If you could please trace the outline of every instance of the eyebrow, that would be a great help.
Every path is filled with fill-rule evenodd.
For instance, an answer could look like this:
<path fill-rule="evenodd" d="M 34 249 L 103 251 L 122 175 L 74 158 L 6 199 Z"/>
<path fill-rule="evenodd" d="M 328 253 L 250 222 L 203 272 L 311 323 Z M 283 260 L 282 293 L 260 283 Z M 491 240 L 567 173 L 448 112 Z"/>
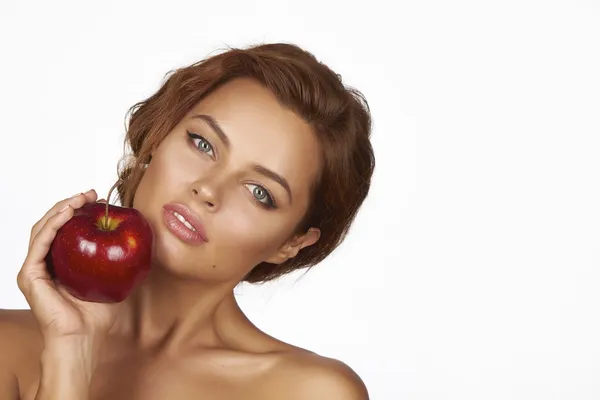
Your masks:
<path fill-rule="evenodd" d="M 224 144 L 228 149 L 230 146 L 230 142 L 228 137 L 214 118 L 208 115 L 201 114 L 197 114 L 192 116 L 191 118 L 198 119 L 205 121 L 212 129 L 218 136 L 220 140 L 224 143 Z"/>
<path fill-rule="evenodd" d="M 287 193 L 290 204 L 292 203 L 292 196 L 290 187 L 286 179 L 280 175 L 271 170 L 270 170 L 265 167 L 255 163 L 252 167 L 254 171 L 268 178 L 269 178 L 278 183 L 284 188 Z"/>
<path fill-rule="evenodd" d="M 279 174 L 259 164 L 252 164 L 252 170 L 276 182 L 284 188 L 288 196 L 289 201 L 291 204 L 293 199 L 290 186 L 287 180 Z M 211 116 L 203 114 L 192 115 L 191 118 L 203 120 L 210 126 L 224 144 L 226 148 L 230 149 L 230 140 L 216 120 Z"/>

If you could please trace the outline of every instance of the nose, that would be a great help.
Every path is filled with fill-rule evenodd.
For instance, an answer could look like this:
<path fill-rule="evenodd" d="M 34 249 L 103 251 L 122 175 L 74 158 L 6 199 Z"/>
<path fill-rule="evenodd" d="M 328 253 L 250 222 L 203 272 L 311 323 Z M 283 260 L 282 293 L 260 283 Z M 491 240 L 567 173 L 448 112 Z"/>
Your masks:
<path fill-rule="evenodd" d="M 199 203 L 210 211 L 217 211 L 219 203 L 218 196 L 218 190 L 214 182 L 197 182 L 192 185 L 191 191 L 194 198 Z"/>

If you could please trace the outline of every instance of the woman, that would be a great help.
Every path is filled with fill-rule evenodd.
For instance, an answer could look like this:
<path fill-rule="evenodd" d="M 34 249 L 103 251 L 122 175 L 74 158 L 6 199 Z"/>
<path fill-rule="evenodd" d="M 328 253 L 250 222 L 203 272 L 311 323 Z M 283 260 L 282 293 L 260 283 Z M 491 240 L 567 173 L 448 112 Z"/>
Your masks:
<path fill-rule="evenodd" d="M 240 282 L 264 282 L 320 262 L 339 245 L 368 192 L 374 164 L 368 107 L 359 92 L 344 87 L 341 78 L 307 52 L 290 44 L 272 44 L 230 50 L 174 72 L 154 95 L 132 107 L 126 139 L 132 153 L 120 170 L 119 196 L 123 205 L 136 208 L 147 218 L 155 233 L 154 259 L 150 275 L 126 300 L 115 305 L 80 301 L 52 283 L 44 261 L 56 232 L 83 204 L 98 201 L 94 189 L 59 202 L 32 228 L 29 250 L 17 281 L 32 310 L 3 310 L 0 315 L 0 398 L 5 399 L 229 399 L 344 400 L 369 398 L 361 379 L 341 361 L 326 358 L 275 339 L 258 329 L 246 318 L 236 302 L 233 290 Z M 173 228 L 173 205 L 183 210 L 184 224 Z M 203 240 L 189 239 L 203 231 Z"/>

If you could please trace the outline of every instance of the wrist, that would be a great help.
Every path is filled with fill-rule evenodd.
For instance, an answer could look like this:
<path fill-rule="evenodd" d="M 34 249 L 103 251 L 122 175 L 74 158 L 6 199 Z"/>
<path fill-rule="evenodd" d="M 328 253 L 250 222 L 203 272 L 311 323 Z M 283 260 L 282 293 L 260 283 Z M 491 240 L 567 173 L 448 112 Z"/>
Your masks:
<path fill-rule="evenodd" d="M 43 349 L 40 360 L 41 368 L 41 378 L 36 399 L 50 400 L 59 399 L 64 400 L 69 399 L 75 399 L 80 400 L 87 399 L 89 393 L 89 389 L 94 369 L 94 360 L 88 344 L 80 342 L 56 342 L 48 343 Z"/>
<path fill-rule="evenodd" d="M 69 339 L 51 340 L 45 341 L 43 350 L 40 359 L 43 369 L 57 369 L 61 372 L 72 372 L 80 379 L 89 382 L 93 373 L 95 367 L 97 350 L 92 342 L 86 338 L 67 338 Z"/>

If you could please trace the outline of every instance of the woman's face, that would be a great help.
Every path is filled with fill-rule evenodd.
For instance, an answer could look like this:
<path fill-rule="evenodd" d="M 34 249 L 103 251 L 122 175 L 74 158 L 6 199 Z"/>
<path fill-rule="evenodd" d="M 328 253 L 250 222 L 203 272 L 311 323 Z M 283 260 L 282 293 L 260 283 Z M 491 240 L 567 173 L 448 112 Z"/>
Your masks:
<path fill-rule="evenodd" d="M 155 150 L 135 195 L 133 206 L 145 215 L 155 230 L 155 261 L 163 268 L 185 277 L 216 281 L 240 281 L 254 266 L 263 261 L 280 263 L 295 255 L 300 248 L 314 244 L 319 236 L 319 230 L 312 229 L 300 236 L 291 236 L 309 205 L 310 187 L 321 168 L 317 141 L 310 127 L 293 112 L 282 107 L 269 91 L 251 79 L 237 79 L 225 84 L 198 103 L 167 136 Z M 199 220 L 193 221 L 193 215 L 187 218 L 195 227 L 191 232 L 186 223 L 180 224 L 173 212 L 177 206 L 187 207 Z M 207 241 L 197 240 L 203 227 Z"/>

